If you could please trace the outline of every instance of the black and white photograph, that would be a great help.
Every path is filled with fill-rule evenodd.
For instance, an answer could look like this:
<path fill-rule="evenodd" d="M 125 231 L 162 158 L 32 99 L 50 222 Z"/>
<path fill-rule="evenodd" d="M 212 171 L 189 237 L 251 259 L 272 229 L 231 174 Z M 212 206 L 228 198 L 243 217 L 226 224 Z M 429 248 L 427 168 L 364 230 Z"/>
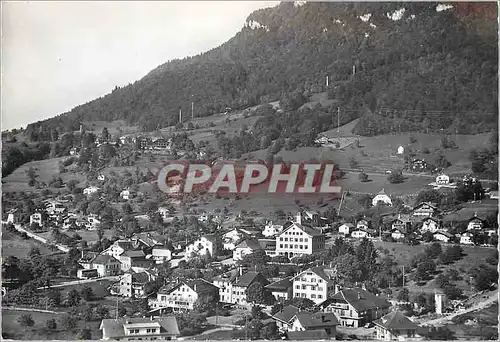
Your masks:
<path fill-rule="evenodd" d="M 498 163 L 499 95 L 499 2 L 205 1 L 12 1 L 1 1 L 1 282 L 1 340 L 220 341 L 437 341 L 499 340 L 499 231 Z"/>

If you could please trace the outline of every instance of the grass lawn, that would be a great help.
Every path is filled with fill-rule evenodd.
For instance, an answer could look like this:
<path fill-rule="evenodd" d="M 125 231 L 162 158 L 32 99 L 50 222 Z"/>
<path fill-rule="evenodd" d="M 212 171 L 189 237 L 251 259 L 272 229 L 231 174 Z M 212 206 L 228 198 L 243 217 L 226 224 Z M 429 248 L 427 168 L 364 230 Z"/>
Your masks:
<path fill-rule="evenodd" d="M 37 161 L 34 161 L 24 164 L 18 168 L 11 174 L 2 179 L 3 182 L 2 187 L 2 191 L 7 192 L 16 192 L 20 191 L 35 192 L 40 192 L 44 189 L 39 189 L 29 186 L 28 183 L 29 179 L 26 172 L 31 166 L 33 168 L 38 176 L 37 180 L 48 184 L 52 179 L 54 175 L 59 175 L 60 175 L 64 183 L 74 179 L 78 180 L 80 187 L 87 177 L 81 173 L 68 172 L 61 174 L 59 174 L 59 162 L 70 157 L 60 157 Z M 54 189 L 56 188 L 48 188 L 51 190 L 64 192 L 67 188 Z"/>
<path fill-rule="evenodd" d="M 190 339 L 195 340 L 232 340 L 233 330 L 230 328 L 224 328 L 224 330 L 218 330 L 214 331 L 204 334 L 192 337 L 188 338 Z"/>
<path fill-rule="evenodd" d="M 60 287 L 56 289 L 60 290 L 62 295 L 65 296 L 70 290 L 75 289 L 80 291 L 86 286 L 90 287 L 96 298 L 101 298 L 109 296 L 109 291 L 106 289 L 114 283 L 109 280 L 102 280 L 83 284 Z"/>
<path fill-rule="evenodd" d="M 135 126 L 128 126 L 124 120 L 116 120 L 111 122 L 101 121 L 88 121 L 84 122 L 84 127 L 86 131 L 91 131 L 97 134 L 101 134 L 104 127 L 106 127 L 109 133 L 113 135 L 117 134 L 119 128 L 123 134 L 127 134 L 139 132 L 139 127 Z"/>
<path fill-rule="evenodd" d="M 75 329 L 67 331 L 58 327 L 58 331 L 51 332 L 46 330 L 45 325 L 46 321 L 50 319 L 56 319 L 57 324 L 63 315 L 57 314 L 8 310 L 2 310 L 2 337 L 6 339 L 25 340 L 75 340 L 79 330 L 87 327 L 91 329 L 92 333 L 92 339 L 100 339 L 101 335 L 99 328 L 100 322 L 89 322 L 79 321 L 77 326 Z M 26 328 L 21 327 L 17 321 L 19 317 L 24 314 L 31 314 L 35 322 L 35 326 Z"/>
<path fill-rule="evenodd" d="M 2 257 L 14 256 L 20 258 L 26 258 L 31 248 L 35 247 L 39 248 L 41 254 L 51 254 L 55 252 L 51 250 L 45 245 L 40 243 L 35 240 L 31 239 L 24 240 L 20 236 L 10 232 L 3 230 L 2 235 Z"/>

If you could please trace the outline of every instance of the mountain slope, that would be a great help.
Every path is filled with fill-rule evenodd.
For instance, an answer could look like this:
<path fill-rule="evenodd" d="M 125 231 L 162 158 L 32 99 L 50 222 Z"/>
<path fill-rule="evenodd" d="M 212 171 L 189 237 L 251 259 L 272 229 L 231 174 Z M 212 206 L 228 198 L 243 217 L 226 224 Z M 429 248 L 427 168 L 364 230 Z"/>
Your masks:
<path fill-rule="evenodd" d="M 394 123 L 402 121 L 408 129 L 425 128 L 436 129 L 452 127 L 462 133 L 472 133 L 490 130 L 497 126 L 498 101 L 497 96 L 497 28 L 495 3 L 453 4 L 453 8 L 437 11 L 438 3 L 297 3 L 285 2 L 276 7 L 256 11 L 249 16 L 243 29 L 223 45 L 197 56 L 170 62 L 160 66 L 138 81 L 52 119 L 29 125 L 25 132 L 31 140 L 50 138 L 50 128 L 63 132 L 78 129 L 79 121 L 124 119 L 147 130 L 177 124 L 179 109 L 189 114 L 194 101 L 197 116 L 206 116 L 223 111 L 226 107 L 241 108 L 280 99 L 283 94 L 325 91 L 325 77 L 329 75 L 329 96 L 336 99 L 344 112 L 383 117 L 386 124 L 376 128 L 356 127 L 357 133 L 365 135 L 379 134 L 391 130 Z"/>

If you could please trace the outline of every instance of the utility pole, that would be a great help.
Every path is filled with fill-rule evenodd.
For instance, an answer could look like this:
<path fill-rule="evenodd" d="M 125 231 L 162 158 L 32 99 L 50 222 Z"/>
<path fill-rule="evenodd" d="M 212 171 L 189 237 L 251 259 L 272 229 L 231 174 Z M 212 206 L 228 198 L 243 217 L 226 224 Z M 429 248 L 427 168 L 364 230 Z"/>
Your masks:
<path fill-rule="evenodd" d="M 326 88 L 330 87 L 329 86 L 329 76 L 326 76 Z"/>
<path fill-rule="evenodd" d="M 194 102 L 192 99 L 191 105 L 192 119 L 193 121 L 194 119 Z"/>
<path fill-rule="evenodd" d="M 403 278 L 405 278 L 404 265 L 402 267 L 402 282 L 403 280 L 402 287 L 404 288 L 405 283 L 405 279 Z"/>
<path fill-rule="evenodd" d="M 338 114 L 337 127 L 337 133 L 339 134 L 340 118 L 340 107 L 338 107 L 337 114 Z"/>
<path fill-rule="evenodd" d="M 179 112 L 179 123 L 182 123 L 182 109 L 180 109 Z"/>

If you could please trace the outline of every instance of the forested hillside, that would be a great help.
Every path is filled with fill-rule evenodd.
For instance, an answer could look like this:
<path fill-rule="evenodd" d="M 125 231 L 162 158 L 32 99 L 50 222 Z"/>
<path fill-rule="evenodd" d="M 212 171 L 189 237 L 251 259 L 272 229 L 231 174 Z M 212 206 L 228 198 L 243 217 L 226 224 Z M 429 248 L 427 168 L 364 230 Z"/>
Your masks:
<path fill-rule="evenodd" d="M 474 133 L 488 131 L 497 127 L 498 102 L 497 71 L 497 7 L 495 3 L 453 4 L 453 8 L 437 11 L 438 3 L 310 3 L 302 4 L 287 2 L 273 8 L 259 10 L 249 15 L 244 28 L 222 46 L 197 56 L 169 62 L 156 68 L 142 79 L 126 87 L 114 89 L 110 94 L 80 106 L 55 118 L 29 125 L 25 132 L 30 140 L 51 140 L 51 129 L 60 133 L 78 129 L 80 121 L 124 119 L 146 130 L 177 124 L 179 108 L 189 114 L 194 100 L 197 116 L 206 116 L 223 111 L 228 107 L 235 109 L 328 90 L 329 97 L 337 100 L 335 107 L 322 109 L 327 112 L 340 107 L 343 113 L 362 118 L 355 129 L 360 135 L 377 135 L 393 130 L 446 129 L 461 133 Z M 325 77 L 329 75 L 329 86 L 326 90 Z M 288 111 L 297 110 L 291 106 Z"/>

